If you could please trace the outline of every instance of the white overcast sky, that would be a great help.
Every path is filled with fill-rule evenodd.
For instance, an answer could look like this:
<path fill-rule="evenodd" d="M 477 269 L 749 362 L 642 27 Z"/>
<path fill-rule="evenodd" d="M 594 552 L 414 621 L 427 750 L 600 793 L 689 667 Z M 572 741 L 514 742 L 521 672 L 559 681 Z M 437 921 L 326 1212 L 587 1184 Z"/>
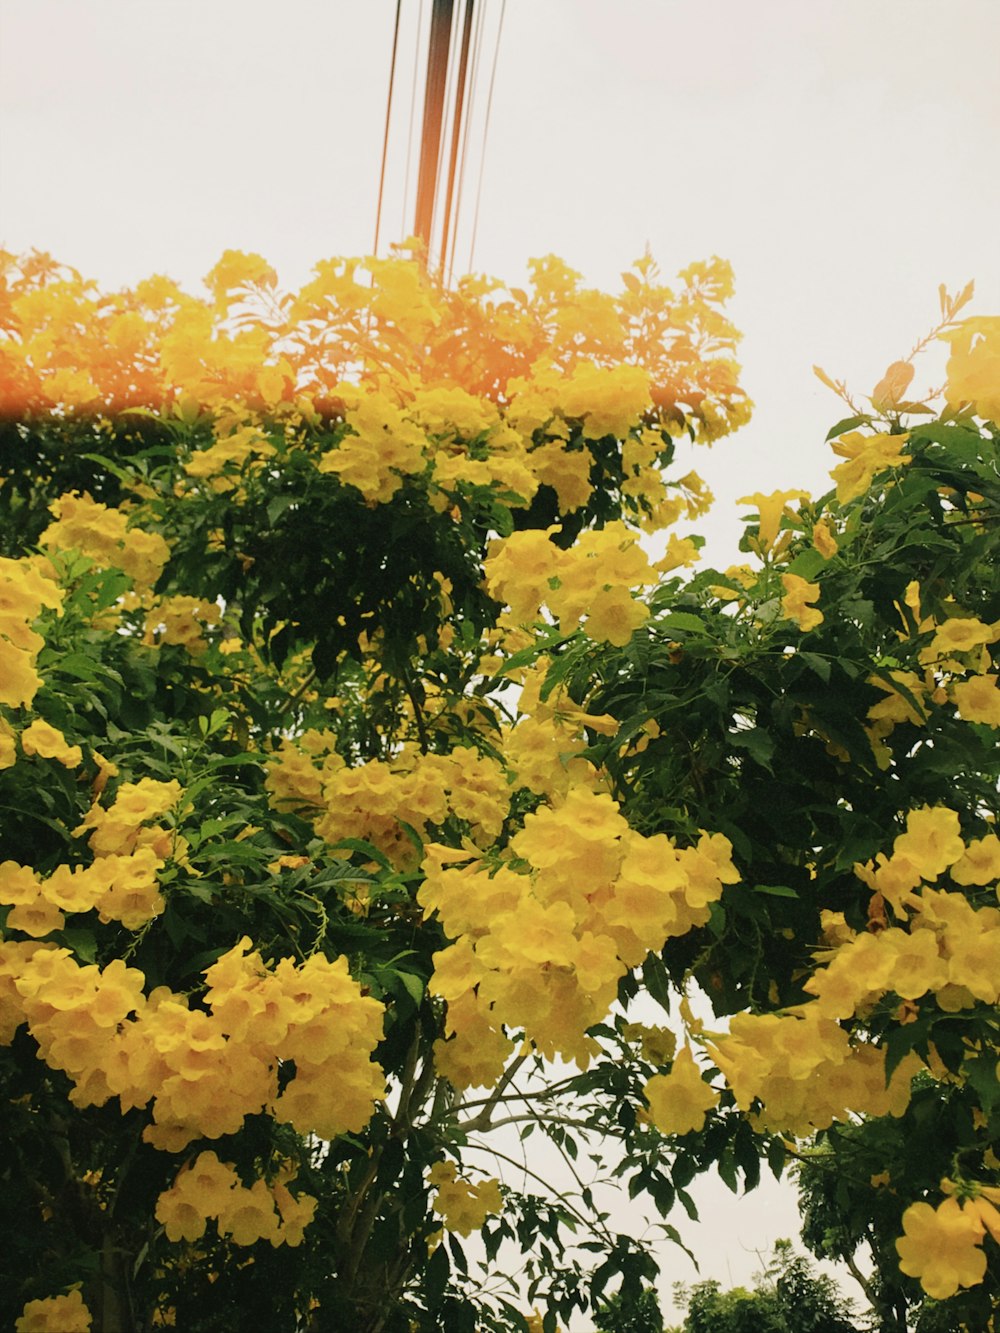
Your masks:
<path fill-rule="evenodd" d="M 732 260 L 738 287 L 730 313 L 743 331 L 744 384 L 758 405 L 752 425 L 695 459 L 719 497 L 709 553 L 720 564 L 734 559 L 735 496 L 780 487 L 826 490 L 826 430 L 843 412 L 810 371 L 815 361 L 863 395 L 936 319 L 939 282 L 954 290 L 976 279 L 975 313 L 1000 314 L 1000 77 L 1000 0 L 506 0 L 485 157 L 472 145 L 460 228 L 459 265 L 468 260 L 475 181 L 483 168 L 474 268 L 520 282 L 527 258 L 555 251 L 595 285 L 610 286 L 648 244 L 666 274 L 714 253 Z M 319 258 L 371 251 L 395 9 L 394 0 L 0 0 L 0 244 L 15 252 L 39 246 L 110 287 L 165 271 L 193 290 L 226 247 L 264 253 L 288 285 L 303 281 Z M 749 1278 L 756 1251 L 792 1229 L 791 1213 L 777 1202 L 741 1223 L 729 1204 L 713 1208 L 702 1263 L 725 1282 Z M 404 0 L 383 240 L 401 239 L 412 227 L 402 208 L 419 0 Z M 501 2 L 484 0 L 484 53 L 477 89 L 478 137 Z M 914 385 L 940 381 L 941 349 Z"/>

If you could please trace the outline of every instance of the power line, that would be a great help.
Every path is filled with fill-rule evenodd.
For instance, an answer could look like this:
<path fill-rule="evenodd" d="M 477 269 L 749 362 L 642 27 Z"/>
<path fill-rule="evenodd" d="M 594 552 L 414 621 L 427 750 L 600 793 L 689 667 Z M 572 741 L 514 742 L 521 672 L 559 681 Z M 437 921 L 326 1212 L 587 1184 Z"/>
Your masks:
<path fill-rule="evenodd" d="M 467 73 L 474 4 L 474 0 L 466 0 L 461 46 L 459 56 L 454 112 L 452 118 L 452 129 L 446 193 L 445 197 L 441 249 L 441 272 L 445 271 L 448 251 L 449 235 L 452 225 L 452 208 L 456 177 L 456 172 L 464 109 Z"/>
<path fill-rule="evenodd" d="M 402 0 L 397 0 L 394 28 L 388 93 L 380 173 L 374 241 L 372 253 L 377 258 L 381 223 L 391 114 L 394 85 Z"/>
<path fill-rule="evenodd" d="M 476 9 L 469 80 L 469 88 L 462 131 L 461 150 L 454 208 L 454 224 L 451 234 L 450 253 L 447 257 L 447 267 L 446 284 L 451 285 L 458 237 L 458 219 L 461 213 L 473 113 L 477 97 L 477 88 L 483 38 L 485 2 Z M 445 254 L 442 254 L 442 270 L 444 271 Z"/>
<path fill-rule="evenodd" d="M 487 100 L 480 157 L 480 166 L 469 254 L 468 272 L 472 271 L 474 249 L 477 234 L 484 173 L 486 146 L 493 99 L 498 59 L 506 6 L 506 0 L 502 0 L 501 9 L 494 52 Z"/>
<path fill-rule="evenodd" d="M 416 122 L 415 114 L 417 89 L 417 75 L 419 64 L 421 31 L 423 26 L 424 6 L 423 0 L 420 0 L 412 79 L 406 162 L 404 180 L 403 211 L 401 234 L 404 238 L 410 234 L 407 224 L 414 126 Z"/>
<path fill-rule="evenodd" d="M 429 267 L 433 265 L 434 255 L 432 251 L 433 235 L 442 228 L 442 208 L 441 195 L 445 156 L 445 146 L 454 125 L 454 89 L 457 73 L 458 58 L 456 52 L 454 0 L 448 0 L 453 5 L 448 24 L 447 69 L 442 106 L 442 122 L 438 137 L 437 156 L 433 189 L 433 207 L 427 251 L 427 262 Z M 443 225 L 447 225 L 446 218 Z"/>

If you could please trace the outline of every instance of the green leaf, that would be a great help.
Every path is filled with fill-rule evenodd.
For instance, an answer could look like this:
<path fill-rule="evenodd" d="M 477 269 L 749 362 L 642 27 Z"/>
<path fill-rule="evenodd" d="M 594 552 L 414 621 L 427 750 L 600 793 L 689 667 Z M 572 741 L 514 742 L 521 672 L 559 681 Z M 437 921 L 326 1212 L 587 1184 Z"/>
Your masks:
<path fill-rule="evenodd" d="M 774 885 L 761 885 L 755 884 L 753 887 L 754 892 L 771 896 L 794 899 L 798 899 L 799 895 L 795 890 L 786 886 Z"/>
<path fill-rule="evenodd" d="M 80 959 L 87 964 L 92 964 L 96 961 L 97 949 L 97 941 L 92 931 L 82 928 L 66 928 L 60 932 L 62 938 L 68 948 Z"/>
<path fill-rule="evenodd" d="M 447 1249 L 444 1244 L 439 1244 L 434 1251 L 429 1260 L 425 1271 L 426 1275 L 426 1286 L 427 1294 L 433 1304 L 441 1298 L 445 1291 L 450 1273 L 450 1266 Z"/>
<path fill-rule="evenodd" d="M 870 424 L 872 419 L 869 415 L 860 414 L 843 419 L 834 425 L 828 432 L 825 438 L 827 442 L 840 436 L 864 424 Z"/>
<path fill-rule="evenodd" d="M 274 497 L 267 505 L 267 516 L 269 525 L 273 527 L 281 516 L 291 507 L 301 502 L 301 496 L 291 493 Z"/>
<path fill-rule="evenodd" d="M 769 772 L 772 771 L 771 763 L 774 753 L 774 739 L 768 732 L 759 727 L 754 727 L 728 733 L 730 741 L 735 748 L 746 750 L 754 761 Z"/>
<path fill-rule="evenodd" d="M 796 654 L 797 659 L 815 673 L 825 683 L 829 682 L 831 674 L 831 664 L 829 660 L 814 652 L 799 650 Z"/>
<path fill-rule="evenodd" d="M 423 978 L 412 972 L 401 971 L 396 974 L 399 980 L 416 1007 L 420 1006 L 424 996 L 426 983 Z"/>
<path fill-rule="evenodd" d="M 981 1108 L 989 1117 L 1000 1099 L 1000 1077 L 998 1077 L 998 1063 L 995 1055 L 983 1055 L 963 1066 L 965 1078 L 978 1094 Z"/>
<path fill-rule="evenodd" d="M 646 990 L 665 1010 L 670 1011 L 672 997 L 669 978 L 663 963 L 658 955 L 650 953 L 647 957 L 642 967 L 642 975 Z"/>
<path fill-rule="evenodd" d="M 810 547 L 799 554 L 788 566 L 788 572 L 810 581 L 814 580 L 817 575 L 828 565 L 828 561 L 814 548 Z"/>
<path fill-rule="evenodd" d="M 357 852 L 376 863 L 384 870 L 392 872 L 393 868 L 386 855 L 369 842 L 356 838 L 344 838 L 330 845 L 332 851 L 342 848 Z"/>
<path fill-rule="evenodd" d="M 704 620 L 699 616 L 690 612 L 672 611 L 655 619 L 655 628 L 666 632 L 683 634 L 690 633 L 705 636 L 709 632 Z"/>

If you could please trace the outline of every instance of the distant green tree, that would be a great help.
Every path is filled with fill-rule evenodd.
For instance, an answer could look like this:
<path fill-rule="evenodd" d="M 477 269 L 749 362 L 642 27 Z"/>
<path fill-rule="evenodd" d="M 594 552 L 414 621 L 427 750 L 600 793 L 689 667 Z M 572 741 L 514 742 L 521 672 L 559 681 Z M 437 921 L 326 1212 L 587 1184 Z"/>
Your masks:
<path fill-rule="evenodd" d="M 644 1288 L 636 1299 L 629 1300 L 621 1293 L 615 1293 L 594 1316 L 595 1327 L 603 1333 L 663 1333 L 664 1329 L 661 1310 L 655 1291 L 651 1288 Z"/>
<path fill-rule="evenodd" d="M 718 1282 L 710 1280 L 696 1284 L 688 1290 L 679 1289 L 687 1303 L 687 1312 L 681 1333 L 858 1333 L 849 1302 L 840 1297 L 833 1280 L 817 1272 L 809 1259 L 795 1254 L 789 1241 L 778 1240 L 774 1252 L 753 1291 L 740 1286 L 724 1292 Z"/>

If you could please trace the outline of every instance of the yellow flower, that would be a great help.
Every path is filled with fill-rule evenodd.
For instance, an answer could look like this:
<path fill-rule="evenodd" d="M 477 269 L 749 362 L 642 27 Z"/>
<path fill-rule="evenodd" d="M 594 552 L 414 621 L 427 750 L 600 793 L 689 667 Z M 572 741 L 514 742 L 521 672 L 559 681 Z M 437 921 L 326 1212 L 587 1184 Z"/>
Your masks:
<path fill-rule="evenodd" d="M 0 717 L 0 770 L 14 765 L 16 761 L 15 733 L 8 723 Z"/>
<path fill-rule="evenodd" d="M 954 683 L 951 687 L 951 694 L 961 718 L 968 721 L 1000 728 L 1000 693 L 997 674 L 972 675 L 967 680 Z"/>
<path fill-rule="evenodd" d="M 68 745 L 61 731 L 40 719 L 36 719 L 21 734 L 21 743 L 24 753 L 29 756 L 37 756 L 56 760 L 68 768 L 76 768 L 82 761 L 82 751 L 78 745 Z"/>
<path fill-rule="evenodd" d="M 778 534 L 781 520 L 790 502 L 796 499 L 807 501 L 810 497 L 808 492 L 801 490 L 778 491 L 767 494 L 759 492 L 739 498 L 737 504 L 750 504 L 757 508 L 759 515 L 759 526 L 757 540 L 760 549 L 763 553 L 771 548 Z"/>
<path fill-rule="evenodd" d="M 820 595 L 819 584 L 810 582 L 794 574 L 786 573 L 781 575 L 785 593 L 781 604 L 784 615 L 795 622 L 802 631 L 809 631 L 821 623 L 824 618 L 823 613 L 814 607 L 810 607 L 808 603 L 816 601 Z"/>
<path fill-rule="evenodd" d="M 229 1235 L 237 1245 L 249 1245 L 260 1239 L 272 1240 L 278 1232 L 279 1219 L 275 1210 L 273 1197 L 263 1180 L 255 1180 L 250 1190 L 238 1185 L 232 1188 L 218 1217 L 219 1234 Z"/>
<path fill-rule="evenodd" d="M 965 853 L 965 846 L 960 834 L 959 814 L 943 806 L 933 807 L 926 806 L 909 812 L 906 821 L 906 831 L 894 840 L 894 855 L 903 857 L 919 870 L 923 880 L 934 881 Z"/>
<path fill-rule="evenodd" d="M 893 927 L 882 932 L 879 937 L 879 947 L 890 951 L 892 956 L 887 986 L 903 999 L 915 1000 L 930 990 L 935 991 L 948 981 L 948 969 L 945 960 L 940 956 L 936 934 L 929 930 L 917 930 L 912 933 Z"/>
<path fill-rule="evenodd" d="M 530 467 L 540 482 L 556 490 L 560 508 L 564 512 L 569 512 L 587 504 L 592 494 L 590 475 L 593 459 L 589 449 L 568 450 L 559 439 L 546 441 L 530 453 L 528 461 Z"/>
<path fill-rule="evenodd" d="M 200 1153 L 196 1160 L 177 1177 L 174 1188 L 180 1191 L 183 1196 L 201 1210 L 204 1217 L 216 1217 L 228 1206 L 232 1190 L 240 1184 L 232 1164 L 221 1162 L 214 1150 Z"/>
<path fill-rule="evenodd" d="M 976 1213 L 962 1209 L 956 1198 L 947 1198 L 936 1210 L 924 1202 L 913 1204 L 903 1214 L 904 1236 L 895 1241 L 901 1270 L 908 1275 L 919 1279 L 925 1292 L 935 1300 L 944 1300 L 954 1295 L 960 1287 L 970 1287 L 982 1282 L 988 1260 L 980 1245 L 984 1229 Z"/>
<path fill-rule="evenodd" d="M 1000 635 L 1000 629 L 986 624 L 976 618 L 951 618 L 939 626 L 929 646 L 920 656 L 932 661 L 954 652 L 967 652 L 983 644 L 995 641 Z"/>
<path fill-rule="evenodd" d="M 983 316 L 964 320 L 954 328 L 941 335 L 952 347 L 947 366 L 946 398 L 949 406 L 956 407 L 967 402 L 972 404 L 977 415 L 985 419 L 1000 420 L 1000 318 Z"/>
<path fill-rule="evenodd" d="M 653 567 L 662 574 L 666 574 L 679 567 L 689 567 L 700 559 L 700 552 L 696 543 L 692 538 L 679 538 L 671 533 L 664 556 Z"/>
<path fill-rule="evenodd" d="M 644 1096 L 650 1108 L 649 1115 L 654 1125 L 662 1134 L 685 1134 L 702 1128 L 708 1111 L 718 1104 L 719 1094 L 704 1081 L 694 1059 L 689 1046 L 685 1045 L 677 1055 L 669 1073 L 652 1077 L 645 1085 Z"/>
<path fill-rule="evenodd" d="M 838 544 L 830 528 L 828 521 L 824 519 L 819 521 L 813 526 L 812 537 L 814 547 L 825 560 L 831 559 L 838 552 Z"/>
<path fill-rule="evenodd" d="M 983 838 L 969 842 L 963 855 L 951 867 L 950 874 L 954 883 L 962 885 L 984 885 L 1000 881 L 1000 840 L 995 833 L 990 833 Z"/>
<path fill-rule="evenodd" d="M 632 596 L 627 588 L 619 587 L 600 591 L 593 597 L 587 617 L 585 627 L 588 637 L 597 642 L 608 642 L 620 648 L 628 644 L 634 631 L 648 619 L 649 611 L 645 604 Z"/>

